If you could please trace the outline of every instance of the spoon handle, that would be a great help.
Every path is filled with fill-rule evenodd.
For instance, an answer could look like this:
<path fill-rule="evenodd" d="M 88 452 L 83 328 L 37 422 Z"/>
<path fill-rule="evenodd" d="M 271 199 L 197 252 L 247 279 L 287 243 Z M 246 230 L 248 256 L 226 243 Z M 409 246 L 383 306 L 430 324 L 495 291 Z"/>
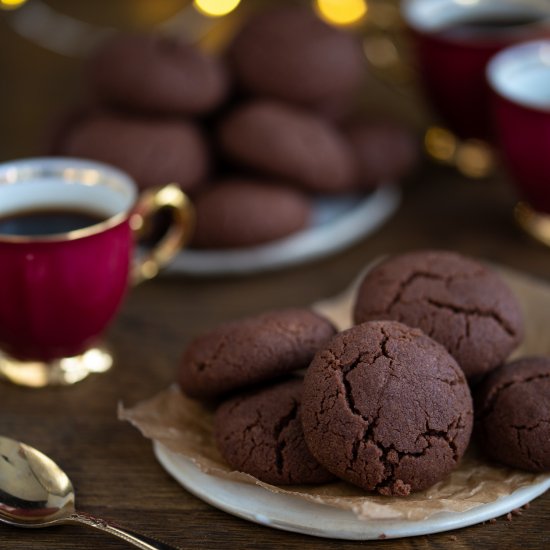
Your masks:
<path fill-rule="evenodd" d="M 143 550 L 177 550 L 177 548 L 152 538 L 119 526 L 88 514 L 79 512 L 75 512 L 67 518 L 67 523 L 77 523 L 86 525 L 100 530 L 120 538 L 133 545 Z"/>

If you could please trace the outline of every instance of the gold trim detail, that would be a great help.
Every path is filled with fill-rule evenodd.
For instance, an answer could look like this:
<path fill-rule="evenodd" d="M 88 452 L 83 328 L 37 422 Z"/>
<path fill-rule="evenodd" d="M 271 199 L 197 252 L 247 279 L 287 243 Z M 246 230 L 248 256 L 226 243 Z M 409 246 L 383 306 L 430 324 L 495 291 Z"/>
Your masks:
<path fill-rule="evenodd" d="M 103 221 L 84 228 L 79 229 L 63 233 L 44 235 L 31 236 L 11 235 L 6 235 L 0 234 L 0 243 L 30 243 L 53 242 L 62 242 L 73 241 L 101 233 L 118 225 L 126 220 L 129 216 L 129 212 L 122 212 L 110 217 Z"/>
<path fill-rule="evenodd" d="M 137 284 L 155 277 L 161 269 L 169 263 L 173 258 L 190 240 L 195 224 L 195 213 L 193 205 L 187 196 L 174 182 L 158 189 L 149 189 L 142 194 L 130 218 L 130 226 L 136 235 L 137 240 L 141 236 L 144 229 L 148 226 L 147 221 L 163 208 L 170 208 L 173 213 L 172 223 L 167 232 L 155 246 L 136 261 L 133 268 L 132 279 L 133 284 Z"/>
<path fill-rule="evenodd" d="M 61 157 L 57 158 L 41 158 L 10 162 L 0 166 L 0 186 L 10 186 L 30 180 L 60 180 L 63 184 L 89 186 L 87 187 L 102 186 L 108 188 L 126 197 L 129 201 L 129 206 L 122 211 L 107 217 L 102 221 L 87 227 L 63 233 L 27 236 L 19 235 L 6 235 L 0 234 L 0 243 L 18 243 L 63 242 L 77 240 L 97 234 L 112 228 L 127 220 L 135 203 L 137 194 L 134 182 L 129 176 L 110 166 L 90 161 Z M 19 210 L 14 210 L 10 213 L 15 214 Z"/>
<path fill-rule="evenodd" d="M 72 385 L 82 380 L 92 373 L 104 373 L 113 366 L 113 358 L 110 352 L 103 347 L 95 347 L 89 349 L 78 356 L 62 358 L 49 361 L 30 361 L 16 360 L 0 351 L 0 377 L 20 386 L 39 388 L 50 386 L 63 386 Z"/>

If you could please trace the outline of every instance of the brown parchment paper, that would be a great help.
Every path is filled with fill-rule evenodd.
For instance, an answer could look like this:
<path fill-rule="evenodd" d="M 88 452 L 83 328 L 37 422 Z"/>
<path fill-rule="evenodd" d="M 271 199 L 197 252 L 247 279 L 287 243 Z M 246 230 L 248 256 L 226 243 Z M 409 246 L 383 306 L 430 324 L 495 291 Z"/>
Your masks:
<path fill-rule="evenodd" d="M 387 497 L 371 494 L 344 482 L 310 486 L 279 487 L 267 484 L 247 474 L 230 470 L 218 452 L 212 437 L 213 410 L 182 395 L 176 385 L 131 408 L 119 407 L 119 419 L 131 422 L 146 437 L 161 443 L 170 450 L 191 459 L 198 468 L 213 476 L 261 486 L 266 490 L 308 500 L 319 504 L 350 510 L 360 519 L 369 520 L 394 519 L 425 520 L 440 512 L 463 512 L 480 505 L 489 503 L 522 487 L 548 479 L 550 475 L 537 475 L 496 465 L 483 459 L 472 445 L 456 470 L 445 479 L 424 492 L 414 493 L 405 498 Z M 498 269 L 517 295 L 523 307 L 526 323 L 526 337 L 521 347 L 514 353 L 514 357 L 537 354 L 550 355 L 550 286 L 513 271 Z M 360 275 L 349 288 L 337 297 L 314 304 L 315 309 L 328 317 L 341 329 L 351 326 L 351 310 Z"/>

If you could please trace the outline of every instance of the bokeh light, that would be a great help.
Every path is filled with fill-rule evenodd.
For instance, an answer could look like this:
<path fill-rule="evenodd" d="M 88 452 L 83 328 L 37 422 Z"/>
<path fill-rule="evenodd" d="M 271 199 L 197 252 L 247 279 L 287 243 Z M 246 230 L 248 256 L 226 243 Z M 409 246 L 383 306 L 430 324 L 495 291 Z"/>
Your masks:
<path fill-rule="evenodd" d="M 424 147 L 429 156 L 435 160 L 442 163 L 454 166 L 464 175 L 469 178 L 476 179 L 486 178 L 492 174 L 495 168 L 495 158 L 493 150 L 486 142 L 476 139 L 468 139 L 461 141 L 450 131 L 442 127 L 432 126 L 426 132 L 424 138 Z"/>
<path fill-rule="evenodd" d="M 516 221 L 523 230 L 537 240 L 550 247 L 550 216 L 533 210 L 526 202 L 520 202 L 515 206 L 514 214 Z"/>
<path fill-rule="evenodd" d="M 27 2 L 27 0 L 0 0 L 0 8 L 2 9 L 11 10 L 16 9 L 21 6 Z"/>
<path fill-rule="evenodd" d="M 314 5 L 315 10 L 323 19 L 329 23 L 337 25 L 350 25 L 357 22 L 363 18 L 367 12 L 368 7 L 365 0 L 315 0 Z"/>
<path fill-rule="evenodd" d="M 194 0 L 194 6 L 202 14 L 212 17 L 220 17 L 228 14 L 234 10 L 239 5 L 241 0 Z"/>
<path fill-rule="evenodd" d="M 458 144 L 456 137 L 449 131 L 443 128 L 435 126 L 431 126 L 427 131 L 424 138 L 424 143 L 426 151 L 432 158 L 444 163 L 452 163 L 457 150 Z"/>
<path fill-rule="evenodd" d="M 476 179 L 486 178 L 491 175 L 495 167 L 494 156 L 492 150 L 488 144 L 483 141 L 476 139 L 468 139 L 461 143 L 456 153 L 455 159 L 455 163 L 460 172 L 468 177 Z"/>

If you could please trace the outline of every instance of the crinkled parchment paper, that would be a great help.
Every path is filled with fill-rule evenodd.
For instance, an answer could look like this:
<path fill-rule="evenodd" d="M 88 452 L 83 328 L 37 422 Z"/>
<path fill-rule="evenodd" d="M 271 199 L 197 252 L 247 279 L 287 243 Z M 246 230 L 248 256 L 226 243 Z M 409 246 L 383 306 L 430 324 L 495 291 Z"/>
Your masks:
<path fill-rule="evenodd" d="M 213 410 L 182 395 L 175 385 L 130 409 L 120 407 L 119 418 L 130 422 L 140 430 L 144 436 L 161 443 L 169 449 L 190 459 L 203 471 L 211 475 L 261 486 L 267 490 L 300 498 L 316 503 L 353 511 L 358 518 L 367 520 L 390 519 L 424 520 L 440 512 L 463 512 L 482 504 L 489 503 L 522 487 L 547 479 L 550 475 L 537 475 L 496 465 L 478 456 L 472 445 L 458 468 L 445 479 L 426 491 L 412 494 L 406 498 L 388 497 L 371 494 L 343 482 L 312 486 L 279 487 L 264 483 L 249 475 L 233 471 L 227 466 L 215 447 L 212 436 Z M 521 356 L 537 354 L 550 355 L 550 339 L 546 330 L 550 323 L 550 286 L 514 272 L 499 270 L 517 295 L 523 307 L 526 321 L 526 339 L 513 356 Z M 341 330 L 351 325 L 351 310 L 359 278 L 342 295 L 316 304 L 315 309 L 330 318 Z"/>

